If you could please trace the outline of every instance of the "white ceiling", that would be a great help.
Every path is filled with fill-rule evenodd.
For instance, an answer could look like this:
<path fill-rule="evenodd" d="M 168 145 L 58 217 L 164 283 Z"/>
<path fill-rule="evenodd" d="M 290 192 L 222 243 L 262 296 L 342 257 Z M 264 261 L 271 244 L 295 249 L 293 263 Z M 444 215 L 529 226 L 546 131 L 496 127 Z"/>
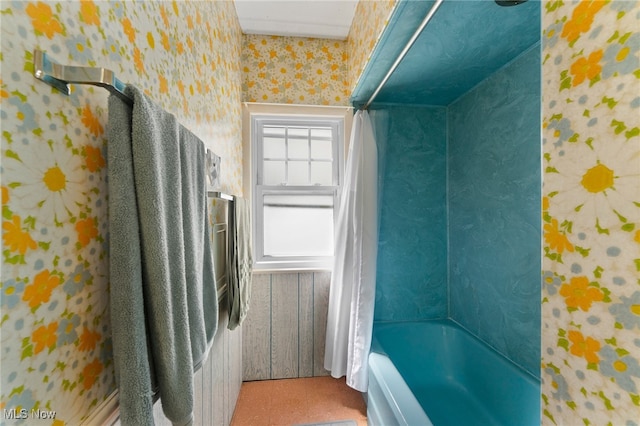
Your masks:
<path fill-rule="evenodd" d="M 242 30 L 245 34 L 252 34 L 305 37 L 337 39 L 346 39 L 351 25 L 358 0 L 235 0 L 235 6 Z"/>

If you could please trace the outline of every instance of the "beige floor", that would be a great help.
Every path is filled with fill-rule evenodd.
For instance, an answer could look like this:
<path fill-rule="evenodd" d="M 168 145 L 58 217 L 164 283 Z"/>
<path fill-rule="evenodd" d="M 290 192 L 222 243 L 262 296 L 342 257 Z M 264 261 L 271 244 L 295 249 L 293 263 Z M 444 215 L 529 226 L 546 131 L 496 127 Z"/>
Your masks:
<path fill-rule="evenodd" d="M 361 394 L 347 386 L 344 379 L 336 379 L 329 377 L 316 377 L 314 378 L 288 379 L 248 382 L 243 383 L 232 421 L 230 426 L 284 426 L 345 420 L 353 420 L 360 426 L 366 426 L 366 407 Z"/>

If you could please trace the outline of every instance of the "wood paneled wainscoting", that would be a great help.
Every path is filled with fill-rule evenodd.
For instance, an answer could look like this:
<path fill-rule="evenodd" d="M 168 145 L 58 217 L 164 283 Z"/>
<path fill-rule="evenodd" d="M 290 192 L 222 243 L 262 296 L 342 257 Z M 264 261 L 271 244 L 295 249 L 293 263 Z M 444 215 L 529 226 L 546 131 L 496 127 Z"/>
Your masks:
<path fill-rule="evenodd" d="M 304 377 L 325 376 L 329 374 L 323 367 L 330 278 L 330 272 L 279 273 L 267 273 L 253 272 L 252 293 L 249 313 L 243 325 L 243 380 L 247 381 Z"/>

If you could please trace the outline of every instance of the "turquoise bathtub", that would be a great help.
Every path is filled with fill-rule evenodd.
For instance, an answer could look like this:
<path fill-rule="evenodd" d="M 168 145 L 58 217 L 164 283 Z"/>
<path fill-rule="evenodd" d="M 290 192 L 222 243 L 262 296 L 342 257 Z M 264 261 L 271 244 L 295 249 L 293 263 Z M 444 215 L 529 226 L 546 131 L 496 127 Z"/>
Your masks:
<path fill-rule="evenodd" d="M 453 426 L 488 426 L 493 425 L 512 426 L 532 426 L 540 424 L 540 381 L 520 368 L 451 321 L 445 320 L 434 320 L 421 322 L 375 323 L 372 346 L 372 352 L 369 357 L 368 417 L 370 425 Z"/>

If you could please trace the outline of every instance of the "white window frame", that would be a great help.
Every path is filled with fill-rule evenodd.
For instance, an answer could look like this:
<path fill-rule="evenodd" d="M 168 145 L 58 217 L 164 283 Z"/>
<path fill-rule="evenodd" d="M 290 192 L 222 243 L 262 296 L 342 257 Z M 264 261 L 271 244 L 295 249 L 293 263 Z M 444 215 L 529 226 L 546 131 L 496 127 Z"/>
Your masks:
<path fill-rule="evenodd" d="M 250 190 L 247 185 L 246 161 L 245 165 L 245 193 L 250 192 L 252 201 L 252 240 L 254 259 L 254 270 L 259 271 L 324 270 L 331 270 L 334 256 L 282 256 L 273 257 L 264 255 L 263 203 L 264 195 L 330 195 L 333 199 L 334 228 L 338 211 L 339 189 L 343 181 L 344 159 L 351 123 L 352 109 L 347 107 L 325 107 L 287 106 L 280 105 L 274 110 L 263 104 L 245 104 L 244 129 L 245 150 L 250 148 Z M 261 128 L 265 125 L 331 126 L 337 134 L 333 147 L 333 185 L 304 186 L 262 185 L 262 171 L 263 165 L 262 148 L 258 143 L 262 138 Z"/>

